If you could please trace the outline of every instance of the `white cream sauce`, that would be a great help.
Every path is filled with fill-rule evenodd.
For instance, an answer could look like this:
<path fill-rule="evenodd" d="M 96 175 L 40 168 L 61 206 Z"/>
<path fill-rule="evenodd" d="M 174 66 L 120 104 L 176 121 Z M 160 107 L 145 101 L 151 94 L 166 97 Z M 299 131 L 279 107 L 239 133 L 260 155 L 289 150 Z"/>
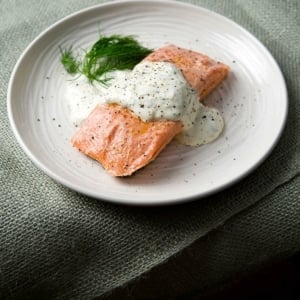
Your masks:
<path fill-rule="evenodd" d="M 222 131 L 224 126 L 223 118 L 218 110 L 205 106 L 200 103 L 198 94 L 188 83 L 183 76 L 180 70 L 173 64 L 166 62 L 142 62 L 135 67 L 132 71 L 117 71 L 110 74 L 111 80 L 108 88 L 99 84 L 95 85 L 89 84 L 86 79 L 82 78 L 69 82 L 66 91 L 65 97 L 68 102 L 70 110 L 70 119 L 75 125 L 79 125 L 88 115 L 95 106 L 100 103 L 116 103 L 128 108 L 138 115 L 143 121 L 158 120 L 179 120 L 184 124 L 183 132 L 176 137 L 179 142 L 186 145 L 195 146 L 208 143 L 216 139 Z"/>
<path fill-rule="evenodd" d="M 107 93 L 107 87 L 97 83 L 90 84 L 85 76 L 81 76 L 75 79 L 70 78 L 67 82 L 64 97 L 67 102 L 69 110 L 69 116 L 71 121 L 75 126 L 79 126 L 81 123 L 89 114 L 97 104 L 105 104 L 103 96 Z M 125 76 L 127 76 L 128 71 L 118 71 L 112 72 L 109 76 L 112 78 L 109 84 L 114 84 L 114 82 L 119 82 Z"/>
<path fill-rule="evenodd" d="M 197 113 L 196 119 L 194 121 L 194 125 L 190 128 L 177 135 L 176 138 L 180 143 L 191 146 L 197 146 L 209 143 L 215 140 L 219 136 L 222 131 L 224 127 L 224 121 L 220 113 L 217 109 L 205 106 L 200 103 L 200 108 Z"/>
<path fill-rule="evenodd" d="M 195 118 L 200 106 L 198 93 L 189 85 L 178 68 L 173 64 L 166 62 L 144 62 L 137 65 L 128 76 L 125 76 L 115 84 L 111 84 L 103 98 L 106 103 L 117 103 L 133 111 L 145 121 L 158 120 L 181 120 L 185 129 L 192 127 Z"/>

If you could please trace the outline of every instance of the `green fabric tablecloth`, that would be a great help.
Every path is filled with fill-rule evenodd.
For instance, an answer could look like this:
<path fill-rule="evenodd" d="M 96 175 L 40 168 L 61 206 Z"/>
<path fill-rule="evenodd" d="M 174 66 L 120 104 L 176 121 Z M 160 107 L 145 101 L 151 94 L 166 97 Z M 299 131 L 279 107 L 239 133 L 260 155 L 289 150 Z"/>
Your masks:
<path fill-rule="evenodd" d="M 19 146 L 10 129 L 6 107 L 7 86 L 13 67 L 24 49 L 38 34 L 59 19 L 78 10 L 107 1 L 86 0 L 52 1 L 22 0 L 4 1 L 0 2 L 0 180 L 0 299 L 126 299 L 186 299 L 195 292 L 204 292 L 254 268 L 289 256 L 300 250 L 300 198 L 299 193 L 300 83 L 300 2 L 296 0 L 232 0 L 228 1 L 212 0 L 186 1 L 209 9 L 232 19 L 250 31 L 265 44 L 277 61 L 286 80 L 289 98 L 289 112 L 287 124 L 280 140 L 272 153 L 260 167 L 243 180 L 225 191 L 201 200 L 182 205 L 154 208 L 143 208 L 112 205 L 76 193 L 58 184 L 35 167 Z"/>

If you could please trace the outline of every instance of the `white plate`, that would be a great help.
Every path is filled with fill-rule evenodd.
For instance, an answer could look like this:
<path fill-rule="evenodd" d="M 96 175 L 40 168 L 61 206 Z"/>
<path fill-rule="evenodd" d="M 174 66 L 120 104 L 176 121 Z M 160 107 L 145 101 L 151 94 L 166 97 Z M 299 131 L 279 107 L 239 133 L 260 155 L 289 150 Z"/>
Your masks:
<path fill-rule="evenodd" d="M 14 134 L 23 149 L 36 165 L 55 180 L 74 190 L 87 195 L 112 202 L 143 205 L 176 203 L 202 197 L 222 189 L 242 178 L 261 163 L 270 152 L 280 136 L 285 122 L 287 111 L 287 94 L 283 77 L 275 61 L 263 45 L 248 32 L 232 21 L 215 13 L 199 7 L 171 1 L 157 1 L 154 6 L 153 1 L 115 1 L 83 10 L 61 20 L 42 33 L 32 42 L 19 59 L 12 74 L 8 90 L 8 114 Z M 70 138 L 76 129 L 69 120 L 66 104 L 63 100 L 63 94 L 66 83 L 64 71 L 59 61 L 60 56 L 59 47 L 89 48 L 98 38 L 100 30 L 102 34 L 118 34 L 135 35 L 140 42 L 147 47 L 155 48 L 170 43 L 206 53 L 212 57 L 230 65 L 231 72 L 228 78 L 207 100 L 207 104 L 215 106 L 221 110 L 226 123 L 226 127 L 221 137 L 213 143 L 197 148 L 180 146 L 174 142 L 165 149 L 154 162 L 137 172 L 134 176 L 126 178 L 114 178 L 107 174 L 99 164 L 81 154 L 70 145 Z"/>

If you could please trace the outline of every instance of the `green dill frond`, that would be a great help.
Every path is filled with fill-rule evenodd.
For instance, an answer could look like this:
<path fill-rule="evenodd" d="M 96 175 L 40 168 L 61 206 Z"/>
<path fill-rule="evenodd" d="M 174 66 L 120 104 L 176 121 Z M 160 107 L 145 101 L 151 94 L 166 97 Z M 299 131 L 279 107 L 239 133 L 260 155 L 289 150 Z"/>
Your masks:
<path fill-rule="evenodd" d="M 153 51 L 142 46 L 131 36 L 112 35 L 110 36 L 101 36 L 99 39 L 84 56 L 80 63 L 74 56 L 71 48 L 61 51 L 61 61 L 68 73 L 73 74 L 79 73 L 86 76 L 90 82 L 97 81 L 105 85 L 111 78 L 104 76 L 106 73 L 117 70 L 126 70 L 131 69 L 149 54 Z"/>
<path fill-rule="evenodd" d="M 74 56 L 72 52 L 72 47 L 69 48 L 64 50 L 60 48 L 61 56 L 60 60 L 64 67 L 66 71 L 70 74 L 77 74 L 79 71 L 80 63 Z"/>

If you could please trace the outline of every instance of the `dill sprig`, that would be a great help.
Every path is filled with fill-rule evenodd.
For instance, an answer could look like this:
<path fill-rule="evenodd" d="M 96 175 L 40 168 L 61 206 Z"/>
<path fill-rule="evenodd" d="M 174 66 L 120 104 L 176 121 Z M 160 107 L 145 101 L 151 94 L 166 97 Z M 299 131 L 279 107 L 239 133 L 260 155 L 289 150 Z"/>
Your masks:
<path fill-rule="evenodd" d="M 97 81 L 103 84 L 107 84 L 107 82 L 110 78 L 106 76 L 106 73 L 117 70 L 124 70 L 131 69 L 150 53 L 152 52 L 152 50 L 141 46 L 137 40 L 132 36 L 110 35 L 112 36 L 101 36 L 88 52 L 86 52 L 82 60 L 81 60 L 74 56 L 72 49 L 72 47 L 64 50 L 61 49 L 61 58 L 60 60 L 67 72 L 73 75 L 78 74 L 84 75 L 88 78 L 89 82 Z"/>
<path fill-rule="evenodd" d="M 60 48 L 61 55 L 61 59 L 60 60 L 66 70 L 69 74 L 77 74 L 79 71 L 80 63 L 74 56 L 72 52 L 72 47 L 69 48 L 64 50 Z"/>

